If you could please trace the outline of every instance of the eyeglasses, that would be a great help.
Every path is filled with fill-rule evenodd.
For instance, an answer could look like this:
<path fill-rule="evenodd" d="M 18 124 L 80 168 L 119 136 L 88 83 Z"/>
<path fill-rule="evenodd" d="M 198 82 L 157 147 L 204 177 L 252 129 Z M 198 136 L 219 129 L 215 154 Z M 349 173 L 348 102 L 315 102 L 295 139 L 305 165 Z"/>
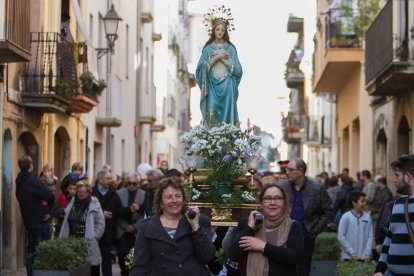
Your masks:
<path fill-rule="evenodd" d="M 297 168 L 287 168 L 286 166 L 286 172 L 289 173 L 296 170 L 300 170 Z"/>
<path fill-rule="evenodd" d="M 263 202 L 267 204 L 269 204 L 273 202 L 273 201 L 277 203 L 281 203 L 284 199 L 285 198 L 281 196 L 269 197 L 271 196 L 267 196 L 263 198 Z"/>
<path fill-rule="evenodd" d="M 136 182 L 128 182 L 128 185 L 134 185 L 135 186 L 139 184 Z"/>

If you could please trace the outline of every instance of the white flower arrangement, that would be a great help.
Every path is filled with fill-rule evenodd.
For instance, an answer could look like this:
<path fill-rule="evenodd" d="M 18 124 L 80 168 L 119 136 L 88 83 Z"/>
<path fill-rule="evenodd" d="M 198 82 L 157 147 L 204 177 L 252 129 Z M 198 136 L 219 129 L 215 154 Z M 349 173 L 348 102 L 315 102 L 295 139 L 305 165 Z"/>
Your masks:
<path fill-rule="evenodd" d="M 192 200 L 194 201 L 200 198 L 201 194 L 202 193 L 198 190 L 194 188 L 192 190 L 193 195 L 192 196 Z"/>
<path fill-rule="evenodd" d="M 196 155 L 204 158 L 204 167 L 208 172 L 208 178 L 210 183 L 217 181 L 232 181 L 243 175 L 243 171 L 245 171 L 245 166 L 246 160 L 256 152 L 261 144 L 261 138 L 250 134 L 251 129 L 243 131 L 238 127 L 224 123 L 222 125 L 209 129 L 200 125 L 195 126 L 191 131 L 181 136 L 181 143 L 183 143 L 186 155 Z"/>
<path fill-rule="evenodd" d="M 243 199 L 244 200 L 248 202 L 252 202 L 256 201 L 256 198 L 253 193 L 248 191 L 244 191 L 241 196 Z"/>

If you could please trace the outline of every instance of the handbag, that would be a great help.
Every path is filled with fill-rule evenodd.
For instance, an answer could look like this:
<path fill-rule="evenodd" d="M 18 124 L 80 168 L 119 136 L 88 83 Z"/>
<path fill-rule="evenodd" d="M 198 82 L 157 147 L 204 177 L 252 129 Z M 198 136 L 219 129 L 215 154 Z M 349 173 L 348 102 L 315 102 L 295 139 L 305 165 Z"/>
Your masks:
<path fill-rule="evenodd" d="M 408 234 L 409 234 L 410 240 L 414 248 L 414 231 L 411 224 L 409 216 L 408 209 L 409 196 L 408 195 L 405 201 L 404 208 L 404 213 L 405 221 L 407 226 Z"/>

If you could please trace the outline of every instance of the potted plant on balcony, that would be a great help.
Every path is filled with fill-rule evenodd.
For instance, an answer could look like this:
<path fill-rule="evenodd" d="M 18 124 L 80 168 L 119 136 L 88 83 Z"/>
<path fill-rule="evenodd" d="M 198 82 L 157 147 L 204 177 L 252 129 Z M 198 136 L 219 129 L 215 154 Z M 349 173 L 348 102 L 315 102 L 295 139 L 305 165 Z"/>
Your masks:
<path fill-rule="evenodd" d="M 358 38 L 363 38 L 365 35 L 365 33 L 373 21 L 377 16 L 380 10 L 380 0 L 357 0 L 357 10 L 352 6 L 346 5 L 342 6 L 345 16 L 350 19 L 355 30 L 355 32 Z"/>
<path fill-rule="evenodd" d="M 90 275 L 90 265 L 87 260 L 88 250 L 88 242 L 83 238 L 72 238 L 49 240 L 41 242 L 36 249 L 36 257 L 33 266 L 34 276 L 61 276 Z"/>
<path fill-rule="evenodd" d="M 81 87 L 83 94 L 90 96 L 95 99 L 96 99 L 100 96 L 102 92 L 107 86 L 105 81 L 103 80 L 96 80 L 92 72 L 90 71 L 84 71 L 80 77 L 79 78 L 81 83 Z"/>

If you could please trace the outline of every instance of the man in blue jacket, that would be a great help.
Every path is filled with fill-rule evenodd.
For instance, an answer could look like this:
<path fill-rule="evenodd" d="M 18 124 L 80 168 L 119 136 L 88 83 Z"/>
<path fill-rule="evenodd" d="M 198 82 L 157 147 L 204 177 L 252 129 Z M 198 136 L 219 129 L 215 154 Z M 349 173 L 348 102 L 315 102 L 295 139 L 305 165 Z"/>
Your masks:
<path fill-rule="evenodd" d="M 54 200 L 54 195 L 49 188 L 46 187 L 37 177 L 32 174 L 33 168 L 33 162 L 30 156 L 25 155 L 18 159 L 18 164 L 21 171 L 20 171 L 16 179 L 16 196 L 19 203 L 22 218 L 28 234 L 28 247 L 26 268 L 28 276 L 32 276 L 32 267 L 35 256 L 35 249 L 40 242 L 47 238 L 42 234 L 49 225 L 47 221 L 44 221 L 44 206 L 42 206 L 42 201 L 45 201 L 52 205 Z"/>

